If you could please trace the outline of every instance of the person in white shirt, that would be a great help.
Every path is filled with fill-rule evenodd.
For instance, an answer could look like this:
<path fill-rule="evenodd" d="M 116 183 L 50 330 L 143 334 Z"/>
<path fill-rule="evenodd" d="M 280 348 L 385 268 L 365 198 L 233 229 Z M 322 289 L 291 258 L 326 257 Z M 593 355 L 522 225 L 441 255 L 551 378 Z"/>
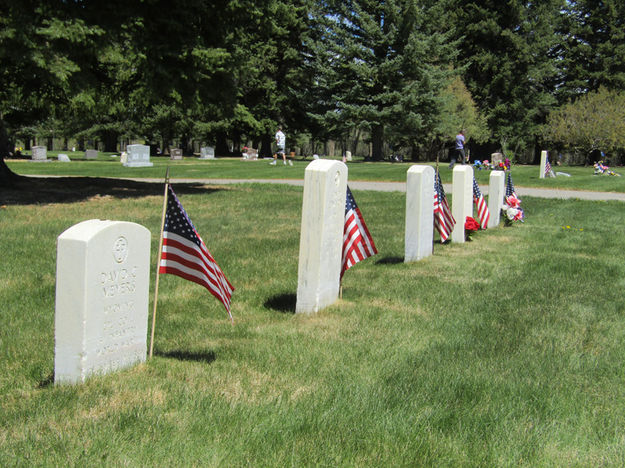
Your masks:
<path fill-rule="evenodd" d="M 274 160 L 269 164 L 276 165 L 277 161 L 277 155 L 281 155 L 283 160 L 283 164 L 286 165 L 287 163 L 285 148 L 286 137 L 282 130 L 280 126 L 275 135 L 276 147 L 277 145 L 276 153 L 274 153 Z M 289 158 L 288 164 L 292 166 L 293 164 Z"/>

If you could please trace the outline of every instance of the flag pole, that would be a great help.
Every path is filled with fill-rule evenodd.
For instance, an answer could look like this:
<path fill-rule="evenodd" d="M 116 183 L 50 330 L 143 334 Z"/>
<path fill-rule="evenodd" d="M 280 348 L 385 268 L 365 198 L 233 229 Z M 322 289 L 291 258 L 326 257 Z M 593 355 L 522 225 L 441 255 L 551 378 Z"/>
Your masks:
<path fill-rule="evenodd" d="M 163 204 L 161 227 L 159 239 L 158 255 L 157 256 L 156 273 L 155 288 L 153 304 L 153 312 L 150 343 L 149 358 L 151 359 L 153 355 L 153 346 L 155 331 L 155 325 L 157 305 L 158 298 L 159 280 L 160 276 L 159 272 L 162 254 L 163 236 L 164 227 L 166 212 L 168 197 L 169 175 L 169 167 L 167 167 L 165 179 L 164 199 Z"/>

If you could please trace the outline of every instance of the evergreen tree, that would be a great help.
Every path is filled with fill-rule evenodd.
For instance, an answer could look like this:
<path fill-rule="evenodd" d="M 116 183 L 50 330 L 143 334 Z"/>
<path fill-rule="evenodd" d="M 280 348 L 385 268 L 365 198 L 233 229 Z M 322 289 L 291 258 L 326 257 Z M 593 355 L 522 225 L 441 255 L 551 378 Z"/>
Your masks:
<path fill-rule="evenodd" d="M 515 153 L 532 146 L 540 134 L 547 113 L 554 104 L 553 88 L 557 75 L 555 60 L 557 39 L 555 28 L 563 0 L 547 0 L 540 2 L 530 2 L 518 0 L 497 1 L 491 0 L 477 2 L 470 0 L 456 0 L 450 14 L 460 43 L 459 67 L 464 70 L 463 79 L 481 111 L 486 116 L 489 127 L 504 150 L 511 148 Z"/>
<path fill-rule="evenodd" d="M 558 52 L 560 59 L 558 63 L 561 70 L 561 81 L 558 87 L 558 94 L 562 101 L 590 91 L 598 90 L 602 86 L 617 90 L 625 90 L 625 3 L 621 0 L 570 0 L 565 3 L 560 24 L 561 45 Z"/>
<path fill-rule="evenodd" d="M 383 143 L 385 138 L 393 144 L 404 144 L 422 134 L 428 134 L 436 124 L 441 109 L 441 90 L 445 88 L 450 73 L 447 66 L 454 52 L 442 34 L 427 27 L 430 18 L 428 9 L 414 0 L 393 0 L 382 2 L 366 0 L 353 0 L 346 2 L 321 3 L 319 23 L 322 28 L 318 38 L 327 44 L 328 51 L 316 58 L 316 85 L 321 87 L 319 94 L 326 106 L 324 114 L 317 109 L 316 119 L 323 120 L 332 131 L 344 134 L 355 128 L 363 129 L 371 135 L 373 160 L 383 159 Z"/>

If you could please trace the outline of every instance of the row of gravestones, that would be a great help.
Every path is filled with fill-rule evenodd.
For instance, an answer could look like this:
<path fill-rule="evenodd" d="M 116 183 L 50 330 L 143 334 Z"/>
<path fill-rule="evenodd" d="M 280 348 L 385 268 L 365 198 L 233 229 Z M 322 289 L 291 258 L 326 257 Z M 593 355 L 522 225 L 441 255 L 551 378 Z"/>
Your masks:
<path fill-rule="evenodd" d="M 148 167 L 153 165 L 150 161 L 150 148 L 146 145 L 127 145 L 127 155 L 122 160 L 123 165 L 127 167 Z M 47 158 L 47 148 L 44 146 L 33 146 L 32 151 L 31 160 L 37 162 L 42 162 L 49 161 Z M 215 152 L 213 147 L 201 147 L 200 159 L 215 159 Z M 170 158 L 173 160 L 182 160 L 182 149 L 175 148 L 170 150 Z M 98 150 L 85 150 L 85 159 L 97 159 L 98 154 Z M 64 162 L 69 162 L 70 160 L 66 154 L 58 154 L 58 160 Z"/>
<path fill-rule="evenodd" d="M 72 226 L 57 238 L 57 252 L 55 331 L 55 383 L 82 383 L 89 375 L 105 373 L 127 367 L 146 360 L 150 247 L 151 235 L 148 229 L 135 223 L 103 220 L 88 220 Z M 347 175 L 347 167 L 343 162 L 319 159 L 310 163 L 306 169 L 303 196 L 299 254 L 296 313 L 314 313 L 335 302 L 339 292 Z M 407 172 L 405 262 L 414 261 L 433 254 L 433 204 L 434 170 L 429 166 L 414 165 Z M 472 193 L 473 169 L 469 166 L 455 166 L 453 174 L 453 215 L 457 221 L 472 215 Z M 499 212 L 503 198 L 503 172 L 493 171 L 491 175 L 489 205 L 494 226 L 499 224 Z M 463 223 L 459 223 L 462 235 L 451 239 L 456 242 L 464 242 Z"/>

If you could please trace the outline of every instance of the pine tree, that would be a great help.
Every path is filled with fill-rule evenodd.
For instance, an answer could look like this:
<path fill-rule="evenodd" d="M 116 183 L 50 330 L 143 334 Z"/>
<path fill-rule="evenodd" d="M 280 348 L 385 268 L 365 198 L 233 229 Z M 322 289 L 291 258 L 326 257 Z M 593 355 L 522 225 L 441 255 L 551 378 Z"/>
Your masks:
<path fill-rule="evenodd" d="M 570 0 L 564 4 L 560 25 L 561 47 L 559 51 L 560 59 L 558 63 L 562 74 L 562 79 L 558 87 L 558 94 L 561 101 L 598 89 L 603 86 L 609 89 L 625 90 L 625 3 L 621 0 Z"/>
<path fill-rule="evenodd" d="M 450 74 L 448 67 L 453 51 L 443 34 L 428 27 L 429 12 L 414 0 L 393 0 L 382 2 L 366 0 L 353 0 L 346 2 L 320 3 L 318 39 L 327 45 L 327 51 L 315 59 L 315 84 L 320 88 L 317 95 L 322 97 L 325 109 L 313 109 L 312 114 L 334 133 L 344 134 L 355 128 L 364 130 L 370 134 L 372 145 L 373 160 L 382 160 L 384 138 L 395 144 L 402 144 L 430 131 L 435 126 L 441 107 L 441 90 L 445 88 Z"/>
<path fill-rule="evenodd" d="M 558 38 L 555 29 L 558 16 L 564 2 L 560 0 L 546 0 L 542 2 L 529 2 L 518 0 L 499 1 L 491 0 L 481 2 L 458 0 L 450 14 L 460 43 L 459 67 L 464 69 L 463 79 L 481 111 L 486 116 L 489 127 L 503 149 L 511 148 L 516 152 L 533 145 L 539 135 L 547 113 L 554 104 L 553 90 L 557 77 L 555 57 Z"/>

